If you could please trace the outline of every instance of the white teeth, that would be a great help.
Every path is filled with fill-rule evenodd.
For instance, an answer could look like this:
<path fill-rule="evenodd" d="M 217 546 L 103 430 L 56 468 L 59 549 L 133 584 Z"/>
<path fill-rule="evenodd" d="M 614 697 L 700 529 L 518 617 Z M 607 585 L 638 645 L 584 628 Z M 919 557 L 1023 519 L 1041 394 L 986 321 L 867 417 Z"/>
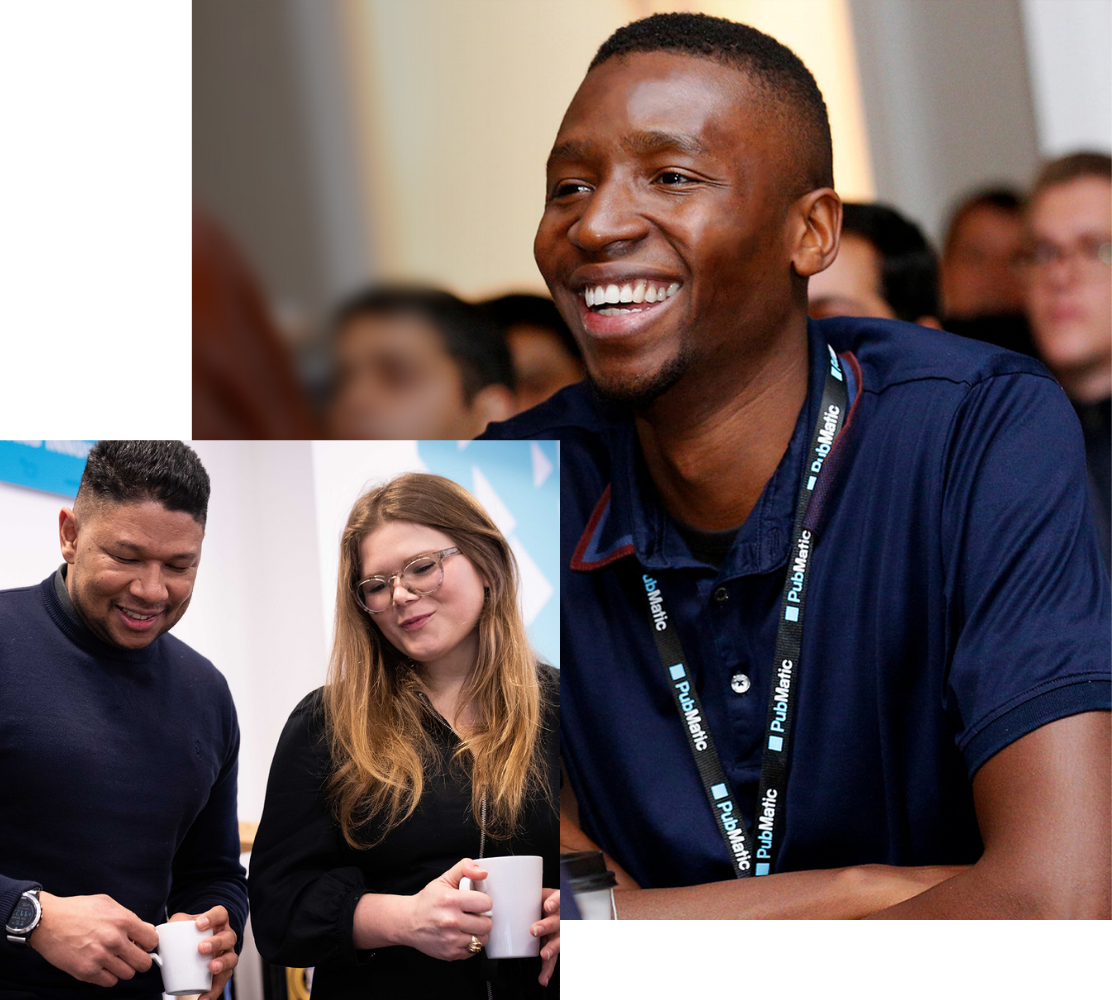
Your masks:
<path fill-rule="evenodd" d="M 677 281 L 665 286 L 641 279 L 633 283 L 627 283 L 620 286 L 615 284 L 586 287 L 582 291 L 587 308 L 597 308 L 605 304 L 633 304 L 662 302 L 667 298 L 674 296 L 681 286 Z M 615 310 L 599 310 L 607 315 L 618 314 Z"/>
<path fill-rule="evenodd" d="M 600 315 L 610 316 L 627 315 L 631 313 L 638 313 L 644 310 L 639 309 L 629 309 L 609 308 L 607 309 L 602 309 L 598 311 Z"/>

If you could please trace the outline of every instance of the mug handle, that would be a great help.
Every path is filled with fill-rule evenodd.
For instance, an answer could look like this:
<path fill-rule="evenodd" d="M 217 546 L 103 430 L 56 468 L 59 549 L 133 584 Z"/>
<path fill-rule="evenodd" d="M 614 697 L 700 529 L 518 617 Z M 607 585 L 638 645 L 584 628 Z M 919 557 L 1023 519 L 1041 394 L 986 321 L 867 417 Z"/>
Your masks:
<path fill-rule="evenodd" d="M 149 954 L 153 962 L 157 964 L 162 969 L 162 963 L 160 955 L 156 952 L 151 951 Z"/>

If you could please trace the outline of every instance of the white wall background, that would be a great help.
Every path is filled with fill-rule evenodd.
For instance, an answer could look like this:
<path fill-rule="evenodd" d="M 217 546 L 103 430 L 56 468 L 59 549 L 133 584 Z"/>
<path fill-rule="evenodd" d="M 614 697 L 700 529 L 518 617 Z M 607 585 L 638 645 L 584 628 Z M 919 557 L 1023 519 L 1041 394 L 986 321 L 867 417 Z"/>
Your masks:
<path fill-rule="evenodd" d="M 1112 146 L 1112 4 L 1107 0 L 1022 0 L 1022 10 L 1031 76 L 1040 153 L 1048 158 L 1083 149 L 1109 150 Z"/>

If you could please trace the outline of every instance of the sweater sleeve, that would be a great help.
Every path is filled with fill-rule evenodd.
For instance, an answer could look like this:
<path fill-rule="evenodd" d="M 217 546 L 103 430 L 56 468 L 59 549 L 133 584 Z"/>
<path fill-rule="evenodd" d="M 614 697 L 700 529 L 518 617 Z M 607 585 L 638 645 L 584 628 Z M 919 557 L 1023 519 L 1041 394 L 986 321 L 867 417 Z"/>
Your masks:
<path fill-rule="evenodd" d="M 188 831 L 173 859 L 171 889 L 168 901 L 169 914 L 180 912 L 199 914 L 217 905 L 224 905 L 229 915 L 229 924 L 236 934 L 236 953 L 241 952 L 248 909 L 246 873 L 239 860 L 240 850 L 237 804 L 237 779 L 240 736 L 234 708 L 229 694 L 226 703 L 227 748 L 221 768 L 206 803 Z"/>
<path fill-rule="evenodd" d="M 269 962 L 294 968 L 325 964 L 355 965 L 370 953 L 356 952 L 352 939 L 355 907 L 366 890 L 362 872 L 357 866 L 344 864 L 344 844 L 337 825 L 332 819 L 324 795 L 329 763 L 320 713 L 322 692 L 319 688 L 297 706 L 283 730 L 271 767 L 261 821 L 252 853 L 249 883 L 255 941 L 260 954 Z"/>

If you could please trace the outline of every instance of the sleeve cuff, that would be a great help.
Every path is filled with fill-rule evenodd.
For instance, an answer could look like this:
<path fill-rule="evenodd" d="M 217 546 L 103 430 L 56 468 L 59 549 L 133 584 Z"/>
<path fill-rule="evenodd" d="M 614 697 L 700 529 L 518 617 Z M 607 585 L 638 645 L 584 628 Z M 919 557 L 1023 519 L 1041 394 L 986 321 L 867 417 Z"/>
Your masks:
<path fill-rule="evenodd" d="M 33 881 L 9 879 L 0 875 L 0 922 L 6 925 L 20 897 L 24 892 L 42 888 L 41 884 Z"/>
<path fill-rule="evenodd" d="M 960 747 L 971 779 L 978 769 L 989 759 L 1005 747 L 1038 728 L 1059 719 L 1089 711 L 1109 710 L 1112 706 L 1112 684 L 1107 677 L 1088 675 L 1040 692 L 999 714 L 980 729 Z"/>

